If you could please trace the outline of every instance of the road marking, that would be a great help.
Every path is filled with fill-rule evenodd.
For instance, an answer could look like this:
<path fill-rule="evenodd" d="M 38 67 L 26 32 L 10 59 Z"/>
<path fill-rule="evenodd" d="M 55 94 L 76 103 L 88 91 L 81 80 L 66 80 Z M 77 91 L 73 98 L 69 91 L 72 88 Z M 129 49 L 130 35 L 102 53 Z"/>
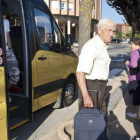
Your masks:
<path fill-rule="evenodd" d="M 122 58 L 127 57 L 131 55 L 128 54 L 121 54 L 121 57 L 124 57 Z"/>
<path fill-rule="evenodd" d="M 123 59 L 113 59 L 110 61 L 115 61 L 120 62 L 125 60 Z"/>
<path fill-rule="evenodd" d="M 111 69 L 113 70 L 109 71 L 109 77 L 107 78 L 110 78 L 118 74 L 122 71 L 124 70 L 122 69 Z"/>
<path fill-rule="evenodd" d="M 108 53 L 111 54 L 118 54 L 116 53 Z"/>
<path fill-rule="evenodd" d="M 117 54 L 130 56 L 130 54 L 126 53 L 121 53 L 117 52 L 119 53 L 115 53 L 109 52 L 111 53 L 107 53 L 110 55 L 114 54 L 118 55 Z"/>
<path fill-rule="evenodd" d="M 121 54 L 119 52 L 120 58 L 118 59 L 111 59 L 111 61 L 115 61 L 120 62 L 125 60 L 122 58 L 130 56 L 127 54 L 123 54 L 125 53 Z M 118 54 L 116 53 L 109 53 L 109 55 L 117 54 L 116 55 Z"/>

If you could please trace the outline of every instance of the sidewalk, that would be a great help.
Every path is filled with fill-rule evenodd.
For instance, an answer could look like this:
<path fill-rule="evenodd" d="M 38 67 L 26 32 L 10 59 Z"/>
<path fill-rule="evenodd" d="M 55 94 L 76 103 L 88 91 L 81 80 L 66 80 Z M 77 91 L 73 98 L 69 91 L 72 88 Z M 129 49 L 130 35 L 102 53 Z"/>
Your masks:
<path fill-rule="evenodd" d="M 133 118 L 126 117 L 126 112 L 130 111 L 129 110 L 128 104 L 128 100 L 127 85 L 128 77 L 124 71 L 122 72 L 121 72 L 119 76 L 111 77 L 113 78 L 109 79 L 108 86 L 107 91 L 108 89 L 108 96 L 106 102 L 107 102 L 108 118 L 108 134 L 109 140 L 131 140 L 136 136 L 140 137 L 140 121 L 135 120 L 137 119 L 131 119 Z M 74 115 L 71 119 L 63 123 L 59 126 L 53 131 L 41 140 L 73 140 L 74 129 L 72 128 L 74 127 L 73 123 Z M 77 104 L 78 106 L 78 102 L 76 100 Z"/>
<path fill-rule="evenodd" d="M 126 113 L 130 111 L 130 107 L 128 98 L 128 94 L 129 96 L 128 92 L 127 92 L 124 97 L 125 98 L 122 98 L 117 107 L 112 111 L 111 112 L 109 116 L 108 117 L 108 128 L 110 135 L 110 140 L 132 140 L 134 137 L 134 140 L 136 139 L 136 136 L 140 138 L 140 121 L 136 120 L 138 119 L 131 118 L 127 116 L 126 117 Z"/>

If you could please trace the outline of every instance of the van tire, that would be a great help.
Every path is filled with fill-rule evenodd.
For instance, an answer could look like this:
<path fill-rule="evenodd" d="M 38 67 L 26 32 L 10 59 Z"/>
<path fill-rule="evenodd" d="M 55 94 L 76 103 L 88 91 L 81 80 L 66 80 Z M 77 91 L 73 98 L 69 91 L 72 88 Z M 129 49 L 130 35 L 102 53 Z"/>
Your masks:
<path fill-rule="evenodd" d="M 67 107 L 71 105 L 73 103 L 75 95 L 76 85 L 76 81 L 75 83 L 74 79 L 70 78 L 68 78 L 64 86 L 63 91 L 63 107 Z"/>

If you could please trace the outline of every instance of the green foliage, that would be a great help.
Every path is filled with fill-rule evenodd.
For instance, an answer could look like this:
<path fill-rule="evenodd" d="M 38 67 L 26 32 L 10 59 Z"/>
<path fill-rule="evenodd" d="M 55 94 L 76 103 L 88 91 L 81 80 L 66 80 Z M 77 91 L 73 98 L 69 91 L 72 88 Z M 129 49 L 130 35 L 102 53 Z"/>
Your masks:
<path fill-rule="evenodd" d="M 128 38 L 132 39 L 132 31 L 129 31 L 126 35 L 125 34 L 126 38 Z"/>
<path fill-rule="evenodd" d="M 117 28 L 115 32 L 116 32 L 115 38 L 120 39 L 118 38 L 122 38 L 122 32 L 120 32 Z"/>
<path fill-rule="evenodd" d="M 132 39 L 132 31 L 129 31 L 126 35 L 125 34 L 126 38 L 128 38 Z M 136 31 L 135 37 L 138 38 L 140 38 L 140 32 L 138 31 Z"/>
<path fill-rule="evenodd" d="M 136 38 L 140 38 L 140 32 L 138 31 L 136 31 L 136 35 L 135 36 Z"/>

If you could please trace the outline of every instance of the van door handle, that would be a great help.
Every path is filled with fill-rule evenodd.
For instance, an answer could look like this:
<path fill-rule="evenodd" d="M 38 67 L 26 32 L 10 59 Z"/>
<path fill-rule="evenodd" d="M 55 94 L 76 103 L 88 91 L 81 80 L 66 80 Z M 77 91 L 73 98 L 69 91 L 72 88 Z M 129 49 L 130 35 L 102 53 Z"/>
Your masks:
<path fill-rule="evenodd" d="M 43 60 L 47 59 L 47 57 L 38 57 L 38 60 Z"/>

